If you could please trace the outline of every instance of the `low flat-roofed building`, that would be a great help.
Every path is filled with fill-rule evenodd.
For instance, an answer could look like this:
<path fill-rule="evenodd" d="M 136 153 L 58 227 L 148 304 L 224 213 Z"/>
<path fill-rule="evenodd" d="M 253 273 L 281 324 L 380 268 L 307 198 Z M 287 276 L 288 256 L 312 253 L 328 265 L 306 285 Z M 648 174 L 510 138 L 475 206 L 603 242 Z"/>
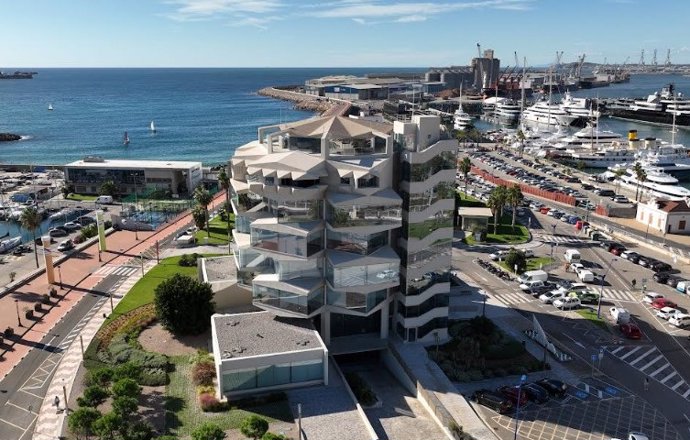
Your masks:
<path fill-rule="evenodd" d="M 268 312 L 255 312 L 221 315 L 212 315 L 212 343 L 217 376 L 217 393 L 223 396 L 233 396 L 312 385 L 328 384 L 328 350 L 309 320 L 280 317 Z"/>
<path fill-rule="evenodd" d="M 124 195 L 159 190 L 168 191 L 173 195 L 177 195 L 191 192 L 202 180 L 203 176 L 201 162 L 183 161 L 122 160 L 118 159 L 105 159 L 98 157 L 89 157 L 65 165 L 65 184 L 74 186 L 74 192 L 81 194 L 99 194 L 100 186 L 107 181 L 112 181 L 117 187 L 118 193 Z"/>
<path fill-rule="evenodd" d="M 663 234 L 690 234 L 690 207 L 685 200 L 677 201 L 673 201 L 661 199 L 652 199 L 647 203 L 638 203 L 637 210 L 636 220 L 641 223 L 647 226 L 648 230 L 655 230 Z"/>
<path fill-rule="evenodd" d="M 467 231 L 471 231 L 476 228 L 487 230 L 488 228 L 488 221 L 492 216 L 491 208 L 479 207 L 460 207 L 458 210 L 458 214 L 461 218 L 461 229 Z"/>

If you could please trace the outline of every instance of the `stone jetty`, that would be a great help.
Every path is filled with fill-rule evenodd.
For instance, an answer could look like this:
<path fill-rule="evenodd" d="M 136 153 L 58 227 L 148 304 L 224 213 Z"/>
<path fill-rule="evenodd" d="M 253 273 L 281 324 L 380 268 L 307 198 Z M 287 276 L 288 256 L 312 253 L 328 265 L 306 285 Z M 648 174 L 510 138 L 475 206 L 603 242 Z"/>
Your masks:
<path fill-rule="evenodd" d="M 257 93 L 260 95 L 282 100 L 294 102 L 294 108 L 300 110 L 317 112 L 324 116 L 339 115 L 345 115 L 348 111 L 351 104 L 347 101 L 331 99 L 298 92 L 291 90 L 272 87 L 268 87 L 259 90 Z"/>

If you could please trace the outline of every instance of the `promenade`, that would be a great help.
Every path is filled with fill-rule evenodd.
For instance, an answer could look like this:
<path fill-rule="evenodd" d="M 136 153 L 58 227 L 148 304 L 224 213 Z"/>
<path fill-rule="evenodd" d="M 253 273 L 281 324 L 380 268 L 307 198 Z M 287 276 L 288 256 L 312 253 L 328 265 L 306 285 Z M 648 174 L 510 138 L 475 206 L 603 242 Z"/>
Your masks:
<path fill-rule="evenodd" d="M 193 221 L 190 213 L 186 213 L 156 231 L 141 231 L 136 234 L 131 231 L 117 231 L 109 235 L 106 239 L 109 251 L 102 253 L 100 262 L 97 242 L 74 254 L 56 266 L 55 274 L 58 285 L 61 277 L 63 288 L 56 287 L 59 296 L 58 302 L 51 307 L 48 313 L 35 313 L 36 317 L 32 319 L 25 319 L 25 310 L 33 310 L 34 304 L 40 303 L 43 295 L 48 293 L 51 287 L 44 272 L 32 280 L 7 293 L 0 298 L 0 331 L 10 327 L 14 329 L 15 337 L 5 339 L 4 343 L 0 348 L 4 353 L 0 359 L 0 381 L 53 327 L 88 293 L 104 294 L 92 290 L 101 279 L 93 274 L 104 265 L 121 265 L 154 247 L 157 241 L 161 242 L 170 237 L 179 229 Z M 221 191 L 209 206 L 210 211 L 224 203 L 224 195 Z"/>

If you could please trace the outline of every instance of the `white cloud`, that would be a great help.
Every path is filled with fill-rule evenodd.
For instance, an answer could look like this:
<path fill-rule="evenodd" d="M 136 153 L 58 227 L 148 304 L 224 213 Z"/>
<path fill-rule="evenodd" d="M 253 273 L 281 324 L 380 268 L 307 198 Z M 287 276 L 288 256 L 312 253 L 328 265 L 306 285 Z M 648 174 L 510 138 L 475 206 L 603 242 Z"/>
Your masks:
<path fill-rule="evenodd" d="M 399 23 L 402 23 L 419 22 L 428 20 L 426 16 L 418 15 L 411 15 L 409 16 L 404 16 L 397 19 L 395 21 Z"/>
<path fill-rule="evenodd" d="M 176 10 L 166 15 L 171 19 L 179 21 L 193 21 L 214 19 L 237 14 L 264 14 L 273 12 L 279 9 L 282 5 L 279 1 L 275 0 L 169 0 L 169 4 L 175 5 Z"/>

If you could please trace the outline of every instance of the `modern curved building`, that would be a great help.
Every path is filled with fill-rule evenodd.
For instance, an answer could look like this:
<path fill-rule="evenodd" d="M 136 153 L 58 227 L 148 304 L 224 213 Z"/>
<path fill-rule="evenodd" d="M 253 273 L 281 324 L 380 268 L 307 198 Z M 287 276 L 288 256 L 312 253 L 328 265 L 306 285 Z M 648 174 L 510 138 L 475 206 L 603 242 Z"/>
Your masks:
<path fill-rule="evenodd" d="M 236 215 L 234 237 L 238 281 L 252 292 L 254 304 L 278 315 L 311 319 L 329 347 L 340 344 L 358 351 L 384 347 L 391 328 L 404 340 L 430 342 L 446 339 L 453 214 L 456 140 L 441 140 L 440 119 L 436 116 L 415 116 L 411 122 L 390 124 L 333 116 L 259 128 L 257 140 L 238 148 L 231 160 L 232 207 Z"/>

